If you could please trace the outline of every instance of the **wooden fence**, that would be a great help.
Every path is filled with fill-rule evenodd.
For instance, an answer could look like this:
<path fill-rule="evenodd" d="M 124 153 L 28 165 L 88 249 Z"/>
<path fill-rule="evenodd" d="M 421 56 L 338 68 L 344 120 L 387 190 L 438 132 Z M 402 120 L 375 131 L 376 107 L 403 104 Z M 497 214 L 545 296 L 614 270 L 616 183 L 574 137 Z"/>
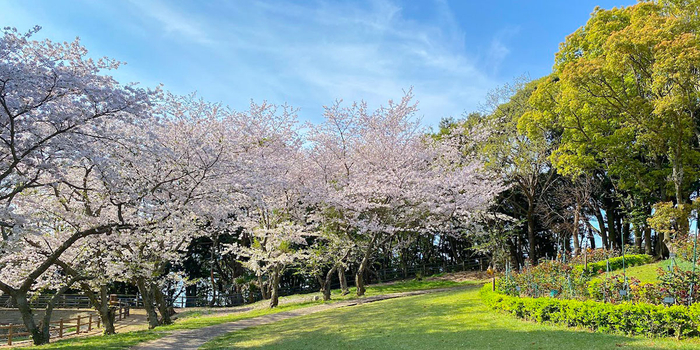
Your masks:
<path fill-rule="evenodd" d="M 92 312 L 85 315 L 78 315 L 73 318 L 62 318 L 55 321 L 51 321 L 49 326 L 51 338 L 61 338 L 72 335 L 91 332 L 94 328 L 98 329 L 102 327 L 101 320 L 97 312 Z M 6 345 L 13 345 L 13 342 L 27 340 L 30 338 L 30 334 L 24 325 L 14 324 L 11 323 L 6 325 L 0 325 L 0 340 L 6 340 Z M 115 323 L 130 316 L 130 305 L 120 304 L 118 306 L 114 306 L 115 310 Z"/>

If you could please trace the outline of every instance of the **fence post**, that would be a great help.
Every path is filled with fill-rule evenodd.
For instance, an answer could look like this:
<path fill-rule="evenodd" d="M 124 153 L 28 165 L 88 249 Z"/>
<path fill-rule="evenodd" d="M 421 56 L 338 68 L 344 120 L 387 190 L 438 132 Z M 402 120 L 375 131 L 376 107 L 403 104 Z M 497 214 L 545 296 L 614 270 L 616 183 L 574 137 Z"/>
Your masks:
<path fill-rule="evenodd" d="M 99 328 L 100 328 L 101 322 L 101 317 L 98 317 L 97 320 L 96 327 Z"/>
<path fill-rule="evenodd" d="M 122 320 L 122 311 L 123 313 L 122 309 L 123 311 L 121 304 L 119 307 L 119 320 Z"/>
<path fill-rule="evenodd" d="M 8 340 L 7 345 L 12 345 L 13 329 L 13 325 L 11 322 L 9 325 L 8 336 Z"/>
<path fill-rule="evenodd" d="M 63 337 L 64 321 L 62 317 L 59 321 L 59 338 L 61 338 Z"/>
<path fill-rule="evenodd" d="M 76 327 L 76 334 L 78 334 L 80 333 L 81 321 L 81 316 L 79 315 L 77 316 Z"/>
<path fill-rule="evenodd" d="M 87 331 L 90 332 L 92 329 L 92 316 L 94 315 L 90 314 L 89 313 L 89 318 L 88 327 Z"/>

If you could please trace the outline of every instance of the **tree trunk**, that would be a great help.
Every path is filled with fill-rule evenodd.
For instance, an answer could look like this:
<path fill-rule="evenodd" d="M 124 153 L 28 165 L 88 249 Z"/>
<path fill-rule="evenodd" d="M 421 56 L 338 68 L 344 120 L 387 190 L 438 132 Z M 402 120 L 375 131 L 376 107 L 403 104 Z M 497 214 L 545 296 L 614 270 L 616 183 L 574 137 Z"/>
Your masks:
<path fill-rule="evenodd" d="M 262 275 L 258 275 L 258 284 L 261 291 L 261 296 L 263 300 L 269 299 L 268 291 L 265 284 L 262 279 Z"/>
<path fill-rule="evenodd" d="M 364 273 L 369 263 L 370 258 L 372 255 L 373 251 L 378 235 L 379 234 L 374 233 L 370 241 L 369 245 L 366 250 L 362 260 L 357 270 L 355 275 L 356 287 L 356 292 L 357 296 L 363 296 L 366 291 L 364 277 Z"/>
<path fill-rule="evenodd" d="M 106 335 L 112 335 L 116 333 L 114 324 L 115 322 L 115 310 L 109 303 L 109 298 L 106 285 L 101 285 L 99 297 L 94 293 L 88 284 L 83 283 L 81 286 L 84 292 L 99 315 L 102 324 L 104 329 L 103 334 Z"/>
<path fill-rule="evenodd" d="M 635 239 L 636 253 L 641 254 L 642 252 L 642 245 L 643 235 L 642 228 L 637 225 L 635 225 L 634 230 Z"/>
<path fill-rule="evenodd" d="M 341 295 L 345 295 L 349 294 L 349 291 L 345 274 L 345 268 L 339 265 L 338 270 L 338 274 L 340 285 L 341 291 Z"/>
<path fill-rule="evenodd" d="M 115 316 L 116 318 L 115 308 L 111 307 L 108 304 L 107 306 L 98 310 L 99 315 L 102 322 L 102 325 L 104 329 L 103 334 L 106 335 L 111 335 L 116 334 L 115 325 Z"/>
<path fill-rule="evenodd" d="M 82 278 L 75 277 L 56 292 L 51 298 L 46 306 L 41 328 L 36 325 L 33 317 L 33 313 L 28 301 L 26 290 L 7 290 L 3 289 L 3 291 L 12 297 L 17 305 L 23 320 L 23 322 L 35 345 L 45 344 L 49 342 L 50 338 L 50 325 L 52 313 L 55 303 L 61 295 L 62 295 L 77 281 Z"/>
<path fill-rule="evenodd" d="M 165 325 L 172 324 L 171 316 L 172 316 L 171 310 L 168 304 L 164 294 L 161 289 L 154 285 L 152 288 L 153 289 L 154 297 L 158 310 L 161 315 L 161 325 Z"/>
<path fill-rule="evenodd" d="M 272 308 L 277 307 L 279 303 L 279 283 L 281 272 L 281 268 L 276 267 L 273 270 L 270 282 L 271 283 L 270 287 L 271 291 L 270 296 L 270 302 L 269 306 Z"/>
<path fill-rule="evenodd" d="M 533 204 L 529 202 L 528 205 L 528 209 L 526 215 L 528 233 L 529 249 L 529 256 L 531 265 L 534 266 L 537 264 L 536 239 L 535 227 L 533 211 Z"/>
<path fill-rule="evenodd" d="M 611 242 L 610 247 L 613 249 L 619 249 L 620 242 L 617 235 L 615 224 L 615 217 L 614 210 L 611 205 L 606 208 L 606 213 L 608 233 L 609 237 L 608 237 Z"/>
<path fill-rule="evenodd" d="M 650 226 L 646 225 L 644 225 L 644 239 L 645 253 L 648 255 L 653 255 L 652 238 L 652 230 Z"/>
<path fill-rule="evenodd" d="M 652 255 L 654 254 L 653 250 L 654 250 L 653 246 L 652 237 L 652 230 L 650 226 L 645 222 L 643 226 L 645 253 L 648 255 Z M 646 206 L 646 212 L 648 218 L 650 216 L 652 211 L 650 206 Z"/>
<path fill-rule="evenodd" d="M 358 268 L 356 272 L 355 278 L 356 290 L 356 295 L 358 296 L 362 296 L 365 294 L 366 290 L 365 285 L 364 278 L 363 274 L 365 269 L 364 260 L 363 261 Z"/>
<path fill-rule="evenodd" d="M 331 290 L 329 285 L 328 287 L 324 289 L 322 295 L 323 293 L 323 301 L 330 301 L 331 299 Z"/>
<path fill-rule="evenodd" d="M 572 233 L 573 237 L 573 246 L 574 250 L 573 255 L 576 256 L 580 255 L 581 251 L 580 247 L 579 234 L 580 225 L 579 224 L 580 210 L 580 206 L 577 202 L 575 209 L 574 216 L 573 229 Z"/>
<path fill-rule="evenodd" d="M 596 244 L 593 231 L 589 226 L 588 233 L 588 235 L 589 245 L 591 249 L 596 249 Z"/>
<path fill-rule="evenodd" d="M 12 296 L 20 312 L 24 325 L 31 337 L 34 345 L 39 345 L 49 343 L 49 332 L 45 333 L 37 327 L 33 315 L 33 313 L 28 301 L 26 292 L 15 292 Z"/>
<path fill-rule="evenodd" d="M 320 275 L 317 275 L 317 278 L 321 287 L 320 291 L 322 295 L 323 301 L 327 301 L 331 300 L 331 281 L 336 269 L 336 266 L 334 266 L 326 274 L 325 278 Z"/>
<path fill-rule="evenodd" d="M 146 311 L 150 330 L 160 325 L 160 322 L 155 308 L 151 290 L 142 276 L 137 279 L 137 286 L 142 297 L 145 311 Z"/>
<path fill-rule="evenodd" d="M 214 278 L 215 251 L 216 247 L 218 244 L 218 235 L 215 235 L 212 245 L 210 253 L 210 259 L 209 263 L 210 267 L 210 281 L 212 288 L 212 299 L 210 303 L 210 307 L 216 305 L 217 299 L 217 285 Z"/>
<path fill-rule="evenodd" d="M 320 285 L 320 291 L 323 301 L 327 301 L 331 300 L 331 292 L 329 283 L 324 279 L 320 276 L 317 276 L 317 279 Z"/>
<path fill-rule="evenodd" d="M 628 222 L 622 222 L 623 221 L 621 218 L 622 233 L 622 238 L 625 245 L 628 244 L 630 236 L 631 236 L 631 224 Z"/>
<path fill-rule="evenodd" d="M 611 249 L 610 244 L 608 238 L 608 231 L 607 231 L 605 222 L 604 217 L 602 213 L 602 209 L 598 207 L 597 203 L 596 205 L 596 210 L 594 210 L 594 213 L 599 226 L 600 234 L 602 243 L 602 247 L 605 249 Z"/>

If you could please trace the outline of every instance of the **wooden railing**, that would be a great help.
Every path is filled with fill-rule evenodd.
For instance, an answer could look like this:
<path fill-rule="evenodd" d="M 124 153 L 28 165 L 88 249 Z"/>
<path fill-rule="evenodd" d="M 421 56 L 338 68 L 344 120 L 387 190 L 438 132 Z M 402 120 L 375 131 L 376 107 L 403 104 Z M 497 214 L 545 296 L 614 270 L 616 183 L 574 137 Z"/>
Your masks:
<path fill-rule="evenodd" d="M 98 329 L 102 327 L 101 320 L 97 312 L 92 312 L 85 315 L 78 315 L 73 318 L 62 318 L 58 320 L 50 322 L 49 331 L 52 338 L 61 338 L 72 335 L 91 332 L 94 327 Z M 6 345 L 12 345 L 15 341 L 28 339 L 30 335 L 25 326 L 11 323 L 6 325 L 0 325 L 0 339 L 6 340 Z M 115 323 L 130 316 L 130 306 L 123 304 L 115 306 Z"/>

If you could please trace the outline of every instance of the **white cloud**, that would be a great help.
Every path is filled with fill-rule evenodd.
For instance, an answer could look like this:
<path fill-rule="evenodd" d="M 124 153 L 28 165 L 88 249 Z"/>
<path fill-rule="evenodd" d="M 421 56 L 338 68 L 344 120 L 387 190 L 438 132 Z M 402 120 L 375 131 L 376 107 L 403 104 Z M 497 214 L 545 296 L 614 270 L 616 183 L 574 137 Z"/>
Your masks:
<path fill-rule="evenodd" d="M 494 77 L 500 63 L 509 52 L 505 43 L 511 34 L 498 33 L 491 44 L 465 42 L 465 33 L 445 0 L 420 5 L 421 19 L 413 18 L 409 10 L 391 0 L 375 0 L 342 2 L 326 0 L 292 2 L 279 0 L 234 2 L 222 0 L 199 2 L 152 0 L 133 0 L 118 2 L 83 0 L 82 7 L 107 24 L 101 34 L 79 32 L 67 17 L 62 25 L 53 25 L 68 32 L 89 37 L 110 50 L 110 55 L 130 62 L 125 71 L 116 73 L 145 83 L 164 82 L 166 88 L 180 94 L 198 90 L 204 98 L 221 101 L 237 109 L 246 108 L 250 98 L 294 105 L 302 108 L 300 116 L 308 121 L 321 118 L 322 106 L 340 98 L 346 101 L 365 100 L 374 108 L 400 96 L 403 90 L 413 87 L 424 123 L 436 125 L 443 116 L 459 116 L 465 111 L 475 110 L 487 91 L 500 83 Z M 105 35 L 118 37 L 122 46 L 117 46 Z"/>
<path fill-rule="evenodd" d="M 435 124 L 445 115 L 459 116 L 465 109 L 475 109 L 476 103 L 496 83 L 477 66 L 477 58 L 466 51 L 462 33 L 446 3 L 439 1 L 435 5 L 437 19 L 428 24 L 405 18 L 401 8 L 392 2 L 378 1 L 362 6 L 322 2 L 312 6 L 284 3 L 256 3 L 252 8 L 246 8 L 244 17 L 231 18 L 232 28 L 223 32 L 232 34 L 228 37 L 216 38 L 229 44 L 222 56 L 252 55 L 269 65 L 269 71 L 278 78 L 265 77 L 264 80 L 278 80 L 274 87 L 286 86 L 286 91 L 278 91 L 279 97 L 294 104 L 299 100 L 314 98 L 318 107 L 340 97 L 347 101 L 363 99 L 376 106 L 400 95 L 404 89 L 414 86 L 426 123 Z"/>
<path fill-rule="evenodd" d="M 177 9 L 173 3 L 164 3 L 159 0 L 129 0 L 130 3 L 138 9 L 140 14 L 156 21 L 161 25 L 166 34 L 180 35 L 191 41 L 205 45 L 210 45 L 214 43 L 209 37 L 208 32 L 204 25 L 195 20 L 191 17 Z"/>
<path fill-rule="evenodd" d="M 507 41 L 518 33 L 519 29 L 515 27 L 508 27 L 503 29 L 496 34 L 491 41 L 487 55 L 487 62 L 493 73 L 497 73 L 500 68 L 500 66 L 505 59 L 510 53 L 510 49 L 506 45 L 506 41 Z"/>

